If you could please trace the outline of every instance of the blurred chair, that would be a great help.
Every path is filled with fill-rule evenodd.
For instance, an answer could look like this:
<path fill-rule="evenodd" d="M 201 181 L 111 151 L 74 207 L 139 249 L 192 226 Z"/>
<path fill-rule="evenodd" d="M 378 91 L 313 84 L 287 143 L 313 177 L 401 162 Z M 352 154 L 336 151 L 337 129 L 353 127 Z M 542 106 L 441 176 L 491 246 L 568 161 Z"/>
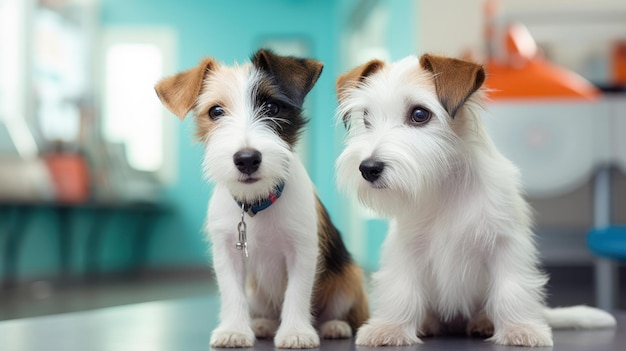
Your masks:
<path fill-rule="evenodd" d="M 626 262 L 626 225 L 617 225 L 611 221 L 611 188 L 610 171 L 609 167 L 603 167 L 596 176 L 594 193 L 595 197 L 595 227 L 587 234 L 587 243 L 590 250 L 599 258 L 596 263 L 596 290 L 598 306 L 609 309 L 614 308 L 616 303 L 615 296 L 618 291 L 617 282 L 619 281 L 615 266 L 616 261 Z M 626 148 L 623 138 L 618 137 L 620 132 L 626 129 L 626 124 L 623 117 L 626 105 L 626 99 L 622 98 L 621 103 L 616 101 L 616 106 L 612 109 L 616 123 L 615 129 L 616 133 L 612 139 L 613 145 L 616 150 L 614 161 L 622 171 L 626 171 L 626 156 L 623 152 Z M 623 97 L 626 92 L 626 40 L 615 43 L 612 62 L 614 86 L 609 91 L 620 92 Z"/>
<path fill-rule="evenodd" d="M 616 226 L 611 220 L 611 187 L 610 166 L 599 167 L 594 180 L 594 228 L 587 234 L 587 243 L 589 248 L 597 257 L 595 264 L 595 284 L 596 300 L 598 307 L 608 310 L 616 309 L 616 296 L 618 296 L 619 279 L 616 268 L 616 261 L 626 261 L 626 226 Z"/>
<path fill-rule="evenodd" d="M 595 254 L 599 256 L 614 260 L 626 261 L 626 226 L 611 226 L 603 228 L 594 228 L 588 233 L 587 242 L 591 251 Z"/>

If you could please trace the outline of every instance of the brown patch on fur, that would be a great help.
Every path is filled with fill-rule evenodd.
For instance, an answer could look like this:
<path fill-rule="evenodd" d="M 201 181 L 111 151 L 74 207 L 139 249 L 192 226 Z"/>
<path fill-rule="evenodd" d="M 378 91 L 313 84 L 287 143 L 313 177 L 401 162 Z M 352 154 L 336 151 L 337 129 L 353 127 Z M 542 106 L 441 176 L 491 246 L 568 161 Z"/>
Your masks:
<path fill-rule="evenodd" d="M 198 141 L 202 142 L 206 142 L 209 135 L 215 126 L 215 122 L 206 115 L 209 113 L 204 113 L 204 114 L 196 116 L 195 121 L 196 126 L 196 130 L 194 134 Z"/>
<path fill-rule="evenodd" d="M 166 108 L 177 116 L 182 120 L 193 107 L 201 91 L 204 79 L 207 73 L 215 68 L 216 64 L 215 60 L 211 58 L 204 58 L 198 66 L 161 80 L 155 86 L 155 90 L 159 98 Z"/>
<path fill-rule="evenodd" d="M 380 60 L 374 59 L 339 76 L 336 82 L 336 93 L 339 101 L 343 100 L 346 96 L 348 90 L 357 86 L 361 82 L 362 82 L 369 76 L 375 73 L 384 67 L 385 63 Z"/>
<path fill-rule="evenodd" d="M 211 71 L 210 75 L 206 76 L 203 82 L 203 87 L 194 107 L 196 129 L 195 134 L 199 141 L 206 142 L 210 132 L 217 126 L 216 122 L 209 117 L 208 113 L 211 107 L 218 105 L 226 110 L 227 118 L 233 115 L 233 108 L 237 106 L 238 100 L 245 93 L 246 85 L 241 82 L 242 79 L 247 79 L 249 65 L 232 67 L 223 65 L 220 65 Z"/>
<path fill-rule="evenodd" d="M 485 79 L 485 73 L 482 66 L 471 62 L 447 57 L 425 54 L 420 59 L 420 63 L 423 68 L 433 73 L 433 77 L 437 94 L 442 104 L 451 117 L 455 116 L 459 109 L 474 92 L 481 87 Z"/>
<path fill-rule="evenodd" d="M 335 319 L 344 320 L 349 324 L 354 332 L 369 318 L 369 308 L 363 280 L 363 272 L 353 261 L 346 249 L 337 230 L 332 223 L 324 207 L 317 198 L 318 228 L 320 255 L 318 266 L 318 273 L 313 298 L 314 315 L 318 317 L 324 314 L 325 310 L 335 305 L 337 299 L 341 301 L 351 301 L 352 305 L 346 309 L 347 313 L 343 316 L 334 316 Z"/>
<path fill-rule="evenodd" d="M 364 81 L 369 76 L 375 73 L 383 68 L 385 64 L 384 62 L 376 59 L 374 59 L 339 76 L 336 82 L 336 94 L 340 103 L 346 98 L 349 90 L 358 86 L 359 83 Z M 348 123 L 348 114 L 341 117 L 345 127 Z"/>
<path fill-rule="evenodd" d="M 325 309 L 334 304 L 334 300 L 338 298 L 344 299 L 347 301 L 353 301 L 345 316 L 336 316 L 336 319 L 343 320 L 347 322 L 354 332 L 369 318 L 369 310 L 367 298 L 363 286 L 363 271 L 354 263 L 350 263 L 338 274 L 325 275 L 321 274 L 317 277 L 316 288 L 313 297 L 314 314 L 317 316 L 321 315 Z"/>

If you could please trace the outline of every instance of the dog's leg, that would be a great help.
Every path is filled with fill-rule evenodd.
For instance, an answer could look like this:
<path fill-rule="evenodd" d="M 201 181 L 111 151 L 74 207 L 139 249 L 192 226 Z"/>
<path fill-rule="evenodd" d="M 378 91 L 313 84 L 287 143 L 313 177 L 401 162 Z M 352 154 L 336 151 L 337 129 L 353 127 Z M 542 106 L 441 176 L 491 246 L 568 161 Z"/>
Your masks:
<path fill-rule="evenodd" d="M 252 324 L 252 328 L 256 337 L 256 338 L 269 339 L 273 338 L 275 335 L 279 325 L 278 316 L 271 307 L 271 302 L 257 290 L 248 294 L 248 299 L 253 318 Z"/>
<path fill-rule="evenodd" d="M 536 267 L 535 251 L 530 239 L 525 240 L 521 232 L 519 237 L 508 237 L 500 238 L 501 245 L 495 249 L 490 268 L 491 285 L 486 307 L 487 317 L 494 323 L 494 335 L 487 340 L 503 345 L 530 346 L 553 346 L 551 330 L 541 315 L 543 307 L 543 287 L 545 283 L 545 278 Z"/>
<path fill-rule="evenodd" d="M 353 337 L 353 330 L 356 331 L 368 318 L 369 310 L 366 295 L 363 286 L 363 274 L 360 268 L 353 263 L 349 263 L 338 272 L 327 273 L 327 274 L 322 273 L 317 277 L 314 301 L 314 306 L 321 309 L 317 318 L 319 325 L 320 337 L 324 339 L 340 339 Z"/>
<path fill-rule="evenodd" d="M 350 326 L 346 321 L 340 320 L 331 320 L 322 324 L 320 328 L 320 333 L 322 338 L 327 339 L 344 339 L 352 337 L 352 330 Z"/>
<path fill-rule="evenodd" d="M 412 281 L 415 277 L 388 272 L 388 277 L 374 278 L 378 287 L 379 292 L 375 293 L 377 306 L 369 320 L 358 330 L 356 337 L 356 344 L 362 346 L 403 346 L 423 343 L 418 337 L 418 325 L 422 325 L 424 315 L 422 294 L 419 288 Z"/>
<path fill-rule="evenodd" d="M 284 299 L 280 326 L 274 339 L 276 348 L 314 348 L 319 346 L 320 338 L 311 323 L 311 299 L 316 270 L 317 256 L 317 249 L 312 249 L 316 244 L 301 244 L 295 245 L 286 254 L 288 281 Z M 301 238 L 317 237 L 315 233 L 304 233 Z"/>
<path fill-rule="evenodd" d="M 251 327 L 251 321 L 244 287 L 245 281 L 245 269 L 242 257 L 241 252 L 233 250 L 214 242 L 213 248 L 214 266 L 220 292 L 221 303 L 220 318 L 220 324 L 213 332 L 211 336 L 211 347 L 252 347 L 254 343 L 255 337 Z"/>
<path fill-rule="evenodd" d="M 318 317 L 318 321 L 320 325 L 319 329 L 320 337 L 324 339 L 339 339 L 350 338 L 352 335 L 352 328 L 345 318 L 350 312 L 351 308 L 354 303 L 353 299 L 346 296 L 343 292 L 333 291 L 332 297 L 327 298 L 331 301 L 326 301 L 326 307 Z M 315 299 L 315 306 L 321 306 L 324 304 L 316 300 Z M 330 284 L 327 280 L 321 285 L 326 287 Z"/>
<path fill-rule="evenodd" d="M 252 326 L 256 338 L 269 339 L 274 337 L 278 328 L 278 317 L 279 313 L 273 308 L 274 304 L 267 295 L 262 290 L 253 279 L 249 279 L 248 284 L 248 302 L 252 317 L 253 317 Z"/>
<path fill-rule="evenodd" d="M 484 337 L 489 337 L 493 336 L 494 332 L 494 328 L 493 324 L 483 309 L 479 313 L 472 317 L 468 323 L 466 329 L 467 336 Z"/>
<path fill-rule="evenodd" d="M 262 339 L 269 339 L 274 337 L 278 328 L 278 321 L 274 319 L 264 318 L 255 318 L 252 323 L 252 328 L 256 337 Z"/>
<path fill-rule="evenodd" d="M 422 324 L 426 314 L 425 293 L 420 283 L 420 275 L 409 262 L 415 262 L 413 255 L 401 245 L 385 242 L 382 248 L 394 248 L 388 252 L 383 252 L 383 257 L 381 261 L 381 270 L 373 275 L 374 288 L 375 308 L 370 319 L 358 331 L 356 337 L 356 344 L 362 346 L 398 346 L 418 344 L 423 342 L 417 337 L 418 329 Z M 396 235 L 388 234 L 387 240 L 393 240 Z"/>
<path fill-rule="evenodd" d="M 419 336 L 436 336 L 441 335 L 443 331 L 441 323 L 439 319 L 436 314 L 432 311 L 428 311 L 420 329 L 420 333 Z"/>

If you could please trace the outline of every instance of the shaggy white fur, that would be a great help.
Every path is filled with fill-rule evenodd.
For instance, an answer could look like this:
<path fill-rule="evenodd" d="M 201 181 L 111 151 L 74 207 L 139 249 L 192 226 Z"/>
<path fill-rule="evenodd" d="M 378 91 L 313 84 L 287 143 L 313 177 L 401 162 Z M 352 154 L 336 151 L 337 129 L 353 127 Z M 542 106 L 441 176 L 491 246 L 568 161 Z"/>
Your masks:
<path fill-rule="evenodd" d="M 390 226 L 382 248 L 380 270 L 373 275 L 374 291 L 374 306 L 371 318 L 357 333 L 356 344 L 365 346 L 421 344 L 419 336 L 441 333 L 444 325 L 460 319 L 465 321 L 467 333 L 491 336 L 489 340 L 502 345 L 552 346 L 551 326 L 596 328 L 616 325 L 614 318 L 608 313 L 588 307 L 550 310 L 544 306 L 544 287 L 548 278 L 539 270 L 538 252 L 533 241 L 531 210 L 521 194 L 518 169 L 498 151 L 484 130 L 481 119 L 481 94 L 479 89 L 485 78 L 482 67 L 469 62 L 425 54 L 421 59 L 409 57 L 391 64 L 372 61 L 341 76 L 337 84 L 340 103 L 338 113 L 348 126 L 347 145 L 337 161 L 338 184 L 342 189 L 356 193 L 361 202 L 370 208 L 390 218 Z"/>

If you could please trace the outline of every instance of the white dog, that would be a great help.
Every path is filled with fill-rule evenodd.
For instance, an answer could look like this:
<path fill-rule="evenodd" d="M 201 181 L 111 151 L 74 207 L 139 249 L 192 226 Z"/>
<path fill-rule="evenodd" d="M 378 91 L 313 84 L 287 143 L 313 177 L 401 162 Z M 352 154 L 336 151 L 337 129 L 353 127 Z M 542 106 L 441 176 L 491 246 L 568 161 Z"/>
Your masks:
<path fill-rule="evenodd" d="M 427 54 L 420 58 L 410 57 L 391 64 L 373 60 L 339 77 L 336 85 L 340 105 L 338 110 L 349 130 L 346 148 L 337 161 L 338 181 L 341 188 L 357 191 L 360 202 L 391 219 L 389 231 L 382 248 L 380 271 L 373 275 L 375 305 L 371 317 L 357 333 L 356 344 L 369 346 L 417 344 L 421 342 L 419 336 L 440 334 L 460 326 L 469 334 L 491 336 L 489 340 L 502 345 L 552 346 L 551 327 L 606 327 L 615 325 L 615 319 L 606 312 L 583 306 L 550 310 L 544 306 L 544 288 L 547 278 L 539 269 L 538 253 L 533 242 L 531 211 L 520 192 L 519 173 L 515 166 L 498 152 L 484 130 L 479 113 L 481 109 L 479 89 L 485 78 L 484 68 L 474 63 Z"/>
<path fill-rule="evenodd" d="M 319 345 L 318 327 L 322 338 L 348 338 L 367 319 L 368 311 L 361 270 L 354 264 L 328 214 L 316 196 L 314 188 L 302 164 L 294 153 L 294 146 L 306 121 L 301 112 L 304 99 L 321 74 L 323 64 L 314 60 L 280 56 L 266 50 L 260 50 L 253 56 L 251 64 L 231 67 L 218 64 L 211 58 L 204 59 L 197 67 L 160 81 L 155 88 L 163 104 L 181 119 L 193 108 L 196 117 L 197 134 L 205 145 L 204 172 L 206 177 L 216 184 L 209 206 L 206 226 L 212 242 L 213 262 L 221 297 L 220 325 L 212 332 L 211 343 L 212 347 L 251 347 L 255 339 L 273 337 L 278 348 L 313 348 Z"/>

